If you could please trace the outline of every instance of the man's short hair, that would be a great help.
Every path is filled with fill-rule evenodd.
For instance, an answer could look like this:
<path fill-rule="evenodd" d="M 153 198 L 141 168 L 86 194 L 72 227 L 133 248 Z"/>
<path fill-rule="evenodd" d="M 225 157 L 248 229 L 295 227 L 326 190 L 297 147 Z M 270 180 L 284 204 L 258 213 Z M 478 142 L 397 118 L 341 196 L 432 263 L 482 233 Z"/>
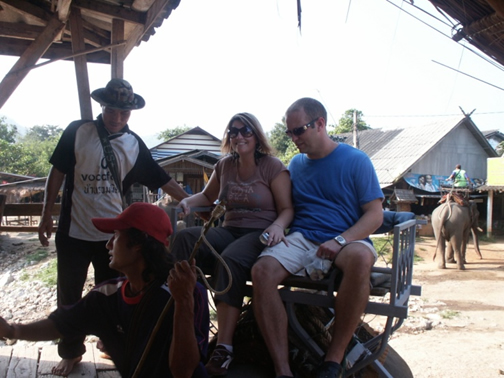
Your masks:
<path fill-rule="evenodd" d="M 302 109 L 308 117 L 310 119 L 315 119 L 321 116 L 327 122 L 327 112 L 324 106 L 318 100 L 311 98 L 306 97 L 297 100 L 287 109 L 286 114 L 287 115 Z"/>
<path fill-rule="evenodd" d="M 457 164 L 456 167 L 456 169 L 461 169 L 461 165 L 459 164 Z"/>

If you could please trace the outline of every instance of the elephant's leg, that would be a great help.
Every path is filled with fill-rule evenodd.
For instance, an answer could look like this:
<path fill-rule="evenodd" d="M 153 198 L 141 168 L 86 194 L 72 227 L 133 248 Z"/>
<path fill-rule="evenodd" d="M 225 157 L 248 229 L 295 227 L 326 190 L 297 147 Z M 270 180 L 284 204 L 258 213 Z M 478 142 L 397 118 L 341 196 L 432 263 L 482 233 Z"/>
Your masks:
<path fill-rule="evenodd" d="M 437 264 L 438 269 L 446 269 L 446 263 L 445 250 L 446 246 L 445 245 L 445 240 L 444 238 L 441 234 L 437 245 L 438 247 L 439 252 L 436 256 Z"/>
<path fill-rule="evenodd" d="M 452 244 L 457 261 L 457 266 L 459 270 L 465 270 L 464 262 L 463 249 L 463 244 L 464 236 L 461 234 L 457 235 L 451 237 L 450 243 Z"/>
<path fill-rule="evenodd" d="M 456 263 L 454 256 L 454 252 L 451 243 L 448 243 L 446 255 L 446 259 L 447 263 Z"/>
<path fill-rule="evenodd" d="M 461 253 L 461 257 L 462 255 L 463 260 L 462 260 L 464 264 L 467 264 L 466 258 L 466 254 L 467 244 L 469 240 L 469 234 L 467 233 L 462 244 Z"/>

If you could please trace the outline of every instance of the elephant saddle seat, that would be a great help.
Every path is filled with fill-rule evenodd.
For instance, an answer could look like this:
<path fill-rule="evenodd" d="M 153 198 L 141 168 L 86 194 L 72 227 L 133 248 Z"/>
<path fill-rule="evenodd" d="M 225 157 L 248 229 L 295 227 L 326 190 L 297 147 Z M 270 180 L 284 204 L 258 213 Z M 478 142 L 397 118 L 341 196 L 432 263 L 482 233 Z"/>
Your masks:
<path fill-rule="evenodd" d="M 455 192 L 445 194 L 440 200 L 439 202 L 440 204 L 451 201 L 452 200 L 461 206 L 469 207 L 469 202 L 465 197 L 460 194 Z"/>

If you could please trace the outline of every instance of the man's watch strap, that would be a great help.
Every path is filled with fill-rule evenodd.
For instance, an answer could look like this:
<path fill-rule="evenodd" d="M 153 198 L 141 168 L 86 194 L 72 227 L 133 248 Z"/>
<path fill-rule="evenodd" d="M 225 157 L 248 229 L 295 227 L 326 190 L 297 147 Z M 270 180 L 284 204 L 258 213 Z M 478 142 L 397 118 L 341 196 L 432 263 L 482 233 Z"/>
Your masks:
<path fill-rule="evenodd" d="M 346 245 L 347 243 L 346 239 L 341 235 L 339 235 L 334 238 L 334 239 L 336 242 L 342 246 Z"/>

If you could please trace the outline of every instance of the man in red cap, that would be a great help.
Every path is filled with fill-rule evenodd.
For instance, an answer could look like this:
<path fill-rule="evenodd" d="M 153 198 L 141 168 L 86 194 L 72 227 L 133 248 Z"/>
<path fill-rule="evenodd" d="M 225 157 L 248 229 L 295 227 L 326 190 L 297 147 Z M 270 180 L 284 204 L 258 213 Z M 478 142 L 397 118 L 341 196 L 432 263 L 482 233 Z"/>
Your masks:
<path fill-rule="evenodd" d="M 0 317 L 0 337 L 9 339 L 48 340 L 85 334 L 93 334 L 99 336 L 123 378 L 135 374 L 139 377 L 168 377 L 177 376 L 208 377 L 202 362 L 206 354 L 208 343 L 209 319 L 207 292 L 202 285 L 196 282 L 195 262 L 184 261 L 173 264 L 166 247 L 168 238 L 172 232 L 172 226 L 165 211 L 156 206 L 145 203 L 134 203 L 116 218 L 93 218 L 92 222 L 99 231 L 113 235 L 107 243 L 110 257 L 110 267 L 126 275 L 107 281 L 97 286 L 73 306 L 59 308 L 44 319 L 33 323 L 10 325 Z M 174 302 L 164 317 L 155 335 L 152 331 L 171 296 Z M 150 338 L 153 342 L 139 368 L 138 367 Z"/>
<path fill-rule="evenodd" d="M 50 159 L 52 166 L 48 176 L 45 192 L 44 206 L 39 227 L 39 240 L 43 246 L 48 246 L 53 226 L 52 209 L 64 180 L 63 196 L 58 228 L 56 235 L 56 246 L 58 262 L 58 306 L 67 306 L 75 303 L 80 299 L 90 263 L 94 264 L 95 284 L 117 276 L 117 272 L 109 268 L 106 245 L 109 235 L 97 231 L 91 222 L 92 217 L 115 217 L 126 207 L 129 188 L 135 183 L 139 183 L 154 191 L 160 188 L 179 201 L 188 195 L 153 159 L 148 149 L 139 136 L 132 132 L 127 124 L 132 110 L 140 109 L 145 106 L 145 100 L 139 95 L 134 93 L 131 84 L 122 79 L 111 79 L 105 88 L 97 89 L 91 93 L 91 97 L 102 105 L 102 112 L 95 121 L 83 120 L 72 122 L 64 131 Z M 57 348 L 62 360 L 53 372 L 59 375 L 68 375 L 84 353 L 84 334 L 71 339 L 63 338 Z"/>

